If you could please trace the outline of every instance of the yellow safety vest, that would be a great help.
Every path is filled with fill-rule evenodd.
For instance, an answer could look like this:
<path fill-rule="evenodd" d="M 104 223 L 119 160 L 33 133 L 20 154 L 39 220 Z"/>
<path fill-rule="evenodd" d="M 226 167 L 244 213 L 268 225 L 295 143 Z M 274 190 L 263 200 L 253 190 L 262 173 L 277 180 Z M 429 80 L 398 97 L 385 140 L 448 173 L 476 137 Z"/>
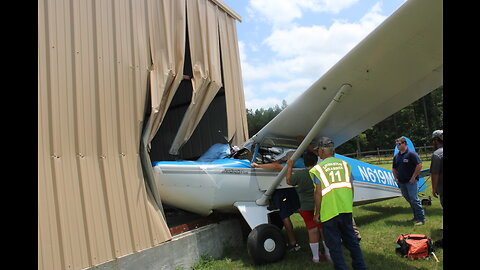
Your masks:
<path fill-rule="evenodd" d="M 353 198 L 352 185 L 350 175 L 351 169 L 348 163 L 338 158 L 330 157 L 315 166 L 309 171 L 312 179 L 314 179 L 313 174 L 321 181 L 322 195 L 322 199 L 320 211 L 321 222 L 324 222 L 332 218 L 341 213 L 351 213 L 353 206 Z"/>

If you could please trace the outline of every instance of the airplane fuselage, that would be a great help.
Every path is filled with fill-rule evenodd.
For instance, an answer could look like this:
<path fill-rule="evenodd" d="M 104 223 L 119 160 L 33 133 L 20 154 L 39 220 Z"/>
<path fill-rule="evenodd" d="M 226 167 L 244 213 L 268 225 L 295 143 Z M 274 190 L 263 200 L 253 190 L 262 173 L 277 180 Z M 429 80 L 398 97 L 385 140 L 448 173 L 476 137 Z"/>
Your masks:
<path fill-rule="evenodd" d="M 161 200 L 170 205 L 202 215 L 208 215 L 214 210 L 222 212 L 235 212 L 239 211 L 234 206 L 234 202 L 255 202 L 268 188 L 279 172 L 256 168 L 250 168 L 249 160 L 225 159 L 220 159 L 212 162 L 178 161 L 163 161 L 154 163 L 154 171 L 158 174 L 157 178 Z M 391 171 L 376 166 L 339 155 L 336 156 L 347 161 L 352 167 L 354 191 L 354 204 L 361 204 L 401 196 L 400 192 L 394 180 Z M 293 187 L 286 184 L 284 178 L 276 189 Z M 294 168 L 295 172 L 303 168 Z"/>

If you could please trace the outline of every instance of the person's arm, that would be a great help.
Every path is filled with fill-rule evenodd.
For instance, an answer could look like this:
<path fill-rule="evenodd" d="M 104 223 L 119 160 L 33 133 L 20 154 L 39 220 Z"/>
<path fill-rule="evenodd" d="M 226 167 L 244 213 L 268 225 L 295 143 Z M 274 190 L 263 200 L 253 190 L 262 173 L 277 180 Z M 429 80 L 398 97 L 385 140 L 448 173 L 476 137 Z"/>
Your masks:
<path fill-rule="evenodd" d="M 322 197 L 322 189 L 320 180 L 314 175 L 311 175 L 312 178 L 315 185 L 314 199 L 315 201 L 314 216 L 313 220 L 318 223 L 320 222 L 320 213 Z"/>
<path fill-rule="evenodd" d="M 433 173 L 431 174 L 432 184 L 432 195 L 436 198 L 438 198 L 437 186 L 438 182 L 439 174 L 437 173 Z"/>
<path fill-rule="evenodd" d="M 322 191 L 321 184 L 315 184 L 316 186 L 314 195 L 315 203 L 314 216 L 313 220 L 318 223 L 320 222 L 320 210 L 322 198 Z"/>
<path fill-rule="evenodd" d="M 392 172 L 394 177 L 394 179 L 398 185 L 398 182 L 399 184 L 397 171 L 395 168 L 392 168 Z"/>
<path fill-rule="evenodd" d="M 254 168 L 261 168 L 269 170 L 280 171 L 283 169 L 283 165 L 278 162 L 272 162 L 274 163 L 259 164 L 255 163 L 251 163 L 251 167 Z"/>
<path fill-rule="evenodd" d="M 354 187 L 353 183 L 355 179 L 353 173 L 352 174 L 352 169 L 350 164 L 348 164 L 348 169 L 350 173 L 350 180 L 352 188 L 351 187 L 352 191 L 352 199 L 354 196 Z"/>
<path fill-rule="evenodd" d="M 394 177 L 394 179 L 397 184 L 399 183 L 398 178 L 398 173 L 396 169 L 396 165 L 395 160 L 396 156 L 394 156 L 392 163 L 392 173 Z"/>
<path fill-rule="evenodd" d="M 437 189 L 439 179 L 440 167 L 441 161 L 438 155 L 436 155 L 434 154 L 436 153 L 432 154 L 431 161 L 430 170 L 432 182 L 432 193 L 435 198 L 438 198 L 438 194 Z"/>
<path fill-rule="evenodd" d="M 291 175 L 292 177 L 293 169 L 293 160 L 289 159 L 286 161 L 287 167 L 288 165 L 287 169 L 286 178 L 286 182 L 288 185 L 292 185 L 293 186 L 290 181 Z"/>
<path fill-rule="evenodd" d="M 418 163 L 416 167 L 415 166 L 415 170 L 409 182 L 411 184 L 413 184 L 416 180 L 416 178 L 420 172 L 422 167 L 422 163 Z"/>
<path fill-rule="evenodd" d="M 354 177 L 352 172 L 350 175 L 352 186 L 351 190 L 352 188 L 352 198 L 354 198 L 354 187 L 353 183 Z"/>

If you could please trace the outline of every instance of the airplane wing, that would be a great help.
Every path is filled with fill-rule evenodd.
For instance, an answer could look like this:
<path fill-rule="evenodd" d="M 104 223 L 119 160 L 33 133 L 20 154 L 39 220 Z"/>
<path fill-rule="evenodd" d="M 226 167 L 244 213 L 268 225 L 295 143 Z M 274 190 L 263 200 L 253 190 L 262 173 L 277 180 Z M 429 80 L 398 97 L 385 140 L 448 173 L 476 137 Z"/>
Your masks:
<path fill-rule="evenodd" d="M 344 84 L 351 84 L 351 90 L 335 108 L 328 120 L 314 140 L 324 136 L 332 138 L 336 146 L 338 146 L 437 88 L 443 85 L 443 4 L 441 0 L 409 0 L 372 32 L 301 95 L 246 143 L 260 143 L 265 137 L 294 138 L 299 135 L 305 136 L 322 114 L 339 89 Z"/>

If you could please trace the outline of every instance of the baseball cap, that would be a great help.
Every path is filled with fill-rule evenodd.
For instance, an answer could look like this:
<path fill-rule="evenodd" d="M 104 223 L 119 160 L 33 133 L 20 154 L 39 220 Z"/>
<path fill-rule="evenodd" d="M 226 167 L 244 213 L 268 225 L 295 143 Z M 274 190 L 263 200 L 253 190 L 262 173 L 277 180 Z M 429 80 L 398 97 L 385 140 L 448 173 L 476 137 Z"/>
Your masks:
<path fill-rule="evenodd" d="M 334 147 L 334 143 L 333 140 L 327 137 L 322 137 L 318 140 L 317 144 L 314 149 L 317 149 L 321 147 Z"/>
<path fill-rule="evenodd" d="M 435 138 L 440 138 L 443 142 L 443 130 L 435 130 L 432 134 L 432 139 Z"/>

